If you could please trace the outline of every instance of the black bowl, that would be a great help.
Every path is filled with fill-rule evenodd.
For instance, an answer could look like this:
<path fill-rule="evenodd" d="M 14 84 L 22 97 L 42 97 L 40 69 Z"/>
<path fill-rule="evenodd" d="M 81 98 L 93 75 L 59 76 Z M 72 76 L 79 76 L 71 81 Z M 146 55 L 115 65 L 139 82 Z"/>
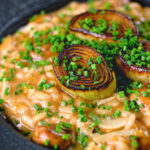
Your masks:
<path fill-rule="evenodd" d="M 16 16 L 9 20 L 5 25 L 0 28 L 0 39 L 1 39 L 5 36 L 13 33 L 22 26 L 26 24 L 28 21 L 28 20 L 33 14 L 38 13 L 42 10 L 44 10 L 47 12 L 53 11 L 65 5 L 71 1 L 72 0 L 31 0 L 33 1 L 28 0 L 31 2 L 26 5 L 25 4 L 23 13 L 20 13 Z M 0 114 L 0 150 L 50 150 L 50 148 L 46 148 L 39 145 L 30 141 L 17 131 L 17 129 L 13 126 L 6 120 Z M 150 0 L 135 0 L 137 1 L 144 5 L 150 6 Z M 0 6 L 1 5 L 8 2 L 7 0 L 3 0 L 0 2 Z M 87 1 L 85 0 L 76 0 L 79 1 Z M 26 2 L 22 0 L 22 4 Z M 8 0 L 10 1 L 12 0 Z M 18 1 L 20 0 L 16 0 Z"/>

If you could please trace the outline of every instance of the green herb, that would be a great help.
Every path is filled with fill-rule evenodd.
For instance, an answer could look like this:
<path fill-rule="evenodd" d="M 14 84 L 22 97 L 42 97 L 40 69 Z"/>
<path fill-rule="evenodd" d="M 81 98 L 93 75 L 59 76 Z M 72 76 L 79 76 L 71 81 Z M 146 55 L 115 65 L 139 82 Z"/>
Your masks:
<path fill-rule="evenodd" d="M 41 125 L 45 125 L 45 122 L 40 120 L 39 123 Z"/>
<path fill-rule="evenodd" d="M 35 111 L 36 110 L 43 110 L 43 108 L 41 108 L 38 104 L 34 104 Z"/>
<path fill-rule="evenodd" d="M 31 22 L 35 21 L 36 20 L 38 16 L 37 15 L 33 15 L 29 20 Z"/>
<path fill-rule="evenodd" d="M 59 66 L 60 61 L 58 57 L 55 57 L 54 61 L 56 66 Z"/>
<path fill-rule="evenodd" d="M 3 59 L 6 60 L 7 58 L 7 56 L 3 56 Z"/>
<path fill-rule="evenodd" d="M 19 122 L 18 120 L 14 120 L 14 122 L 16 125 L 20 123 Z"/>
<path fill-rule="evenodd" d="M 48 117 L 52 117 L 52 114 L 49 112 L 47 112 L 47 115 Z"/>
<path fill-rule="evenodd" d="M 106 149 L 106 145 L 101 145 L 102 150 L 103 149 Z"/>
<path fill-rule="evenodd" d="M 70 98 L 68 102 L 69 104 L 73 104 L 73 100 L 74 102 L 73 98 Z"/>
<path fill-rule="evenodd" d="M 43 9 L 40 13 L 41 15 L 45 15 L 46 13 Z"/>
<path fill-rule="evenodd" d="M 87 146 L 88 140 L 88 136 L 83 133 L 80 134 L 82 135 L 77 136 L 77 140 L 82 146 L 82 148 L 86 148 Z"/>
<path fill-rule="evenodd" d="M 58 149 L 58 144 L 55 144 L 54 147 L 54 149 Z"/>
<path fill-rule="evenodd" d="M 69 134 L 63 134 L 62 137 L 62 139 L 67 140 L 69 139 Z"/>
<path fill-rule="evenodd" d="M 0 100 L 0 105 L 4 103 L 4 101 L 1 97 Z"/>
<path fill-rule="evenodd" d="M 129 100 L 126 100 L 124 101 L 125 105 L 124 110 L 127 111 L 131 110 L 130 109 L 129 102 Z"/>
<path fill-rule="evenodd" d="M 103 134 L 102 130 L 101 132 L 99 128 L 95 128 L 94 131 L 94 133 L 99 133 L 101 136 Z"/>
<path fill-rule="evenodd" d="M 139 112 L 139 106 L 135 100 L 132 100 L 129 105 L 132 111 L 133 109 L 135 112 Z"/>
<path fill-rule="evenodd" d="M 121 116 L 121 112 L 118 110 L 117 109 L 113 115 L 113 117 L 120 117 Z"/>
<path fill-rule="evenodd" d="M 138 31 L 139 29 L 140 36 L 148 41 L 150 41 L 150 32 L 149 34 L 150 30 L 150 20 L 146 20 L 148 21 L 142 21 L 144 22 L 137 23 Z"/>
<path fill-rule="evenodd" d="M 121 98 L 125 97 L 125 95 L 124 91 L 119 91 L 118 95 L 119 93 L 119 98 Z"/>
<path fill-rule="evenodd" d="M 30 131 L 26 131 L 22 134 L 24 134 L 24 136 L 28 136 L 31 132 Z"/>
<path fill-rule="evenodd" d="M 134 148 L 138 148 L 139 146 L 138 142 L 135 140 L 134 141 L 133 139 L 132 144 Z"/>
<path fill-rule="evenodd" d="M 106 9 L 110 9 L 111 5 L 109 2 L 107 2 L 104 7 Z"/>
<path fill-rule="evenodd" d="M 50 143 L 48 139 L 47 138 L 44 142 L 45 147 L 46 146 L 49 146 L 49 142 Z"/>
<path fill-rule="evenodd" d="M 83 89 L 85 89 L 85 85 L 81 85 L 79 86 Z"/>
<path fill-rule="evenodd" d="M 80 132 L 80 128 L 77 128 L 76 131 L 78 134 Z"/>
<path fill-rule="evenodd" d="M 141 102 L 140 107 L 143 108 L 144 108 L 144 106 Z"/>
<path fill-rule="evenodd" d="M 52 103 L 48 102 L 47 106 L 51 106 L 51 104 Z"/>
<path fill-rule="evenodd" d="M 130 137 L 132 141 L 132 144 L 134 148 L 138 148 L 139 146 L 138 141 L 137 143 L 137 138 L 139 137 L 132 135 Z"/>
<path fill-rule="evenodd" d="M 130 10 L 130 8 L 129 4 L 128 4 L 124 6 L 125 10 L 128 11 Z"/>
<path fill-rule="evenodd" d="M 143 97 L 147 97 L 147 93 L 144 91 L 140 92 L 142 93 Z"/>
<path fill-rule="evenodd" d="M 14 94 L 15 92 L 15 96 L 16 95 L 20 94 L 22 91 L 22 89 L 18 89 L 16 90 L 15 90 Z"/>
<path fill-rule="evenodd" d="M 29 85 L 29 89 L 33 89 L 33 85 Z"/>
<path fill-rule="evenodd" d="M 24 67 L 24 66 L 21 61 L 18 61 L 17 63 L 17 67 L 18 65 L 22 70 Z"/>
<path fill-rule="evenodd" d="M 65 16 L 65 14 L 64 13 L 60 13 L 59 16 L 60 18 L 64 18 Z"/>
<path fill-rule="evenodd" d="M 61 105 L 62 104 L 64 106 L 68 105 L 67 104 L 67 102 L 66 101 L 62 101 Z"/>
<path fill-rule="evenodd" d="M 9 94 L 9 88 L 7 87 L 4 92 L 4 93 L 7 97 Z"/>
<path fill-rule="evenodd" d="M 46 83 L 46 80 L 44 79 L 43 78 L 38 87 L 38 89 L 39 91 L 44 89 L 45 90 L 46 90 L 54 86 L 54 83 L 50 84 L 51 83 Z"/>
<path fill-rule="evenodd" d="M 106 20 L 101 19 L 97 20 L 95 24 L 94 23 L 92 19 L 88 18 L 85 19 L 81 21 L 80 20 L 80 25 L 86 30 L 94 33 L 101 34 L 105 31 L 106 31 L 107 27 L 107 23 Z"/>

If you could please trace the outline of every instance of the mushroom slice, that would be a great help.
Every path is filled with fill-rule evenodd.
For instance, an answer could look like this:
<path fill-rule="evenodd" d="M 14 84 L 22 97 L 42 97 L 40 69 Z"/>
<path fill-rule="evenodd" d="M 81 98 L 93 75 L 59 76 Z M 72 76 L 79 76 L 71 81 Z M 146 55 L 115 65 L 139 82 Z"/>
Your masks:
<path fill-rule="evenodd" d="M 150 83 L 150 68 L 146 67 L 139 67 L 134 64 L 133 64 L 130 66 L 124 58 L 124 56 L 116 55 L 116 62 L 119 67 L 124 73 L 127 77 L 131 79 L 131 80 L 138 81 L 145 83 Z M 146 41 L 142 42 L 143 47 L 145 52 L 149 52 L 149 55 L 150 53 L 150 43 L 148 42 L 144 42 Z M 150 57 L 150 55 L 149 56 L 147 57 Z"/>
<path fill-rule="evenodd" d="M 66 48 L 60 53 L 58 57 L 54 59 L 53 64 L 53 68 L 56 75 L 61 88 L 73 96 L 78 97 L 89 100 L 93 100 L 107 97 L 113 94 L 113 93 L 116 89 L 116 81 L 115 74 L 108 66 L 106 62 L 102 56 L 93 49 L 89 47 L 82 45 L 73 45 Z"/>
<path fill-rule="evenodd" d="M 135 120 L 135 115 L 130 113 L 131 114 L 127 114 L 129 115 L 125 117 L 122 117 L 114 119 L 102 119 L 100 124 L 99 125 L 100 128 L 108 131 L 113 131 L 126 127 L 130 126 L 130 127 L 134 124 Z"/>
<path fill-rule="evenodd" d="M 97 10 L 97 12 L 96 13 L 88 12 L 83 13 L 79 15 L 74 16 L 72 19 L 69 27 L 70 31 L 80 38 L 82 39 L 91 40 L 96 40 L 103 39 L 107 42 L 116 40 L 122 38 L 120 37 L 124 37 L 126 30 L 130 28 L 133 32 L 133 35 L 138 35 L 138 32 L 136 27 L 134 23 L 131 18 L 124 14 L 114 10 Z"/>
<path fill-rule="evenodd" d="M 137 135 L 138 131 L 140 134 L 141 131 L 137 129 L 136 131 L 136 129 L 132 129 L 128 130 L 123 129 L 123 130 L 116 131 L 104 134 L 105 135 L 100 135 L 100 136 L 97 134 L 96 133 L 93 137 L 93 141 L 98 144 L 101 143 L 105 142 L 109 140 L 111 139 L 109 138 L 112 138 L 114 136 L 124 136 Z"/>
<path fill-rule="evenodd" d="M 101 120 L 101 122 L 99 126 L 101 128 L 105 130 L 111 131 L 123 128 L 127 123 L 128 119 L 129 118 L 124 117 L 126 118 L 109 119 L 107 119 Z"/>
<path fill-rule="evenodd" d="M 69 134 L 64 131 L 60 132 L 62 133 L 57 133 L 55 130 L 54 126 L 49 126 L 51 127 L 45 126 L 39 126 L 33 131 L 32 136 L 32 140 L 36 142 L 37 143 L 44 145 L 45 145 L 45 142 L 47 140 L 49 145 L 47 145 L 45 146 L 50 146 L 52 147 L 57 144 L 60 149 L 63 150 L 64 150 L 70 147 L 71 145 L 71 139 L 70 134 Z M 70 136 L 68 138 L 67 140 L 66 140 L 61 137 L 65 134 Z"/>

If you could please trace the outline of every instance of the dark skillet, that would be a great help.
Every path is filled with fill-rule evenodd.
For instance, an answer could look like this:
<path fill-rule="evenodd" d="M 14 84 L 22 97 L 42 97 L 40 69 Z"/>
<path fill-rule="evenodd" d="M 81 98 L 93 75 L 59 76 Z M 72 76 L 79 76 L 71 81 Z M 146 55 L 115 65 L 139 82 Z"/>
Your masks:
<path fill-rule="evenodd" d="M 17 6 L 16 10 L 23 11 L 19 13 L 16 11 L 16 13 L 15 17 L 12 17 L 8 18 L 6 14 L 0 14 L 0 18 L 1 20 L 1 15 L 4 15 L 3 18 L 6 16 L 7 22 L 7 24 L 5 20 L 5 25 L 2 24 L 0 19 L 0 39 L 1 39 L 5 36 L 13 33 L 20 27 L 26 24 L 28 20 L 33 14 L 38 13 L 42 10 L 44 10 L 47 12 L 53 11 L 65 5 L 71 1 L 71 0 L 26 0 L 26 1 L 22 0 L 15 0 L 20 3 L 18 4 L 23 4 L 22 10 L 19 10 L 20 8 L 17 3 L 16 6 Z M 43 147 L 32 142 L 27 139 L 22 135 L 11 125 L 0 116 L 0 150 L 50 150 L 50 149 Z M 150 0 L 135 0 L 137 1 L 144 5 L 148 6 L 149 5 L 150 7 Z M 1 7 L 3 5 L 5 9 L 5 4 L 8 5 L 7 3 L 8 1 L 6 0 L 1 0 L 0 3 Z M 10 7 L 9 13 L 11 10 L 15 10 L 15 8 L 11 8 L 11 4 L 10 2 L 9 9 Z M 80 1 L 87 1 L 85 0 L 77 0 Z M 14 1 L 12 0 L 8 0 L 10 1 L 8 2 Z M 27 1 L 28 1 L 28 5 L 27 2 Z"/>

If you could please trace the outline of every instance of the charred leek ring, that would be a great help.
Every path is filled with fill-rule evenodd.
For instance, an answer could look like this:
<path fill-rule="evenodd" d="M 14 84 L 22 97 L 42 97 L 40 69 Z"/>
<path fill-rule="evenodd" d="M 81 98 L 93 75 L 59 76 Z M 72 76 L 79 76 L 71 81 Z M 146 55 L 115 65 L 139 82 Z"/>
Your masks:
<path fill-rule="evenodd" d="M 73 45 L 64 49 L 59 55 L 57 59 L 59 60 L 59 65 L 56 65 L 55 61 L 53 61 L 53 68 L 56 75 L 59 83 L 63 90 L 76 97 L 80 97 L 84 99 L 91 100 L 108 97 L 109 96 L 116 90 L 116 82 L 115 73 L 111 71 L 107 64 L 102 56 L 93 49 L 89 47 L 82 45 Z M 74 61 L 76 69 L 74 72 L 76 79 L 74 80 L 71 79 L 70 73 L 72 70 L 67 69 L 70 68 L 70 64 L 72 64 L 74 58 L 75 61 Z M 63 77 L 63 79 L 68 76 L 70 80 L 68 85 L 66 80 L 62 80 Z M 93 63 L 94 65 L 92 66 L 92 63 L 89 67 L 90 62 L 89 62 L 92 57 Z M 96 71 L 97 72 L 96 83 L 95 80 L 95 74 L 92 73 Z M 88 73 L 86 77 L 83 73 L 86 71 Z M 79 70 L 83 71 L 82 72 L 79 76 L 78 74 Z M 97 61 L 100 63 L 96 63 L 97 58 L 101 61 Z M 90 68 L 95 66 L 94 71 Z M 67 61 L 66 65 L 64 62 L 67 60 Z M 81 58 L 79 59 L 76 58 Z"/>
<path fill-rule="evenodd" d="M 86 12 L 79 15 L 74 16 L 72 19 L 69 27 L 70 31 L 80 38 L 89 40 L 94 39 L 94 40 L 103 39 L 107 42 L 112 41 L 114 41 L 113 37 L 114 37 L 113 33 L 109 32 L 108 30 L 109 30 L 114 29 L 115 32 L 116 31 L 120 33 L 116 36 L 117 39 L 121 39 L 119 38 L 124 37 L 125 33 L 128 28 L 132 29 L 133 33 L 134 36 L 138 35 L 138 32 L 136 27 L 134 23 L 131 18 L 130 18 L 126 15 L 122 13 L 118 12 L 114 10 L 99 10 L 95 13 Z M 86 18 L 93 20 L 93 22 L 99 21 L 97 20 L 100 19 L 106 21 L 108 29 L 107 31 L 106 29 L 102 34 L 95 33 L 90 31 L 91 30 L 86 30 L 81 24 L 80 22 L 86 19 L 88 19 Z M 113 21 L 119 23 L 118 30 L 116 30 L 115 31 L 115 27 L 113 28 L 111 25 Z M 97 23 L 93 23 L 95 24 Z M 103 27 L 105 27 L 104 25 Z"/>
<path fill-rule="evenodd" d="M 143 82 L 146 83 L 150 83 L 150 68 L 144 67 L 139 67 L 134 64 L 131 65 L 131 66 L 127 64 L 126 60 L 122 57 L 124 56 L 116 55 L 116 62 L 120 69 L 124 72 L 126 76 L 132 80 L 137 81 Z M 145 41 L 143 42 L 142 43 L 143 47 L 145 51 L 150 51 L 150 43 Z"/>

